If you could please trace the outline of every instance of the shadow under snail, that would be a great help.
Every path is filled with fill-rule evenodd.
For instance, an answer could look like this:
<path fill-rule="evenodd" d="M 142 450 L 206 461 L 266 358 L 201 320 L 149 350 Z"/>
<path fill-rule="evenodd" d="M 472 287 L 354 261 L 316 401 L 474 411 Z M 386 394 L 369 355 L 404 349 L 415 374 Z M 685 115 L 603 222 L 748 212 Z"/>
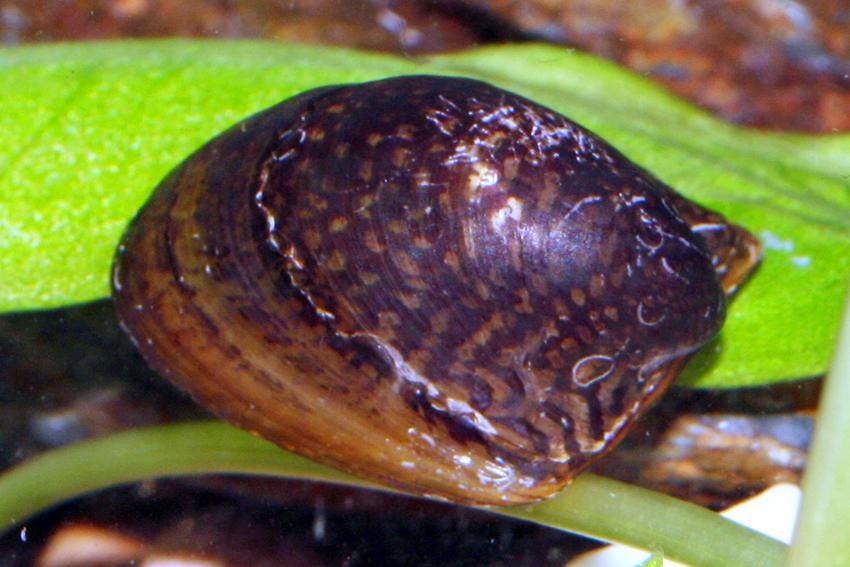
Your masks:
<path fill-rule="evenodd" d="M 552 496 L 597 457 L 611 449 L 676 376 L 689 355 L 713 337 L 723 324 L 726 299 L 757 265 L 761 250 L 755 238 L 719 215 L 683 198 L 585 129 L 534 102 L 479 81 L 435 76 L 406 76 L 362 84 L 325 87 L 306 92 L 248 118 L 212 140 L 168 175 L 129 227 L 114 263 L 114 296 L 121 321 L 150 365 L 217 415 L 307 457 L 410 492 L 485 505 L 517 504 Z"/>

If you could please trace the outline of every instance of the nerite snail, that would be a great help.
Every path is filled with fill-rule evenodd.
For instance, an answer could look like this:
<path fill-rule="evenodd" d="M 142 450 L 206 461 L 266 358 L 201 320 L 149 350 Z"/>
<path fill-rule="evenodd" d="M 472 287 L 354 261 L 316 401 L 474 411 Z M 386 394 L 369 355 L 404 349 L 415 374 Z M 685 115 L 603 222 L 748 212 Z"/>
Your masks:
<path fill-rule="evenodd" d="M 121 319 L 149 363 L 218 415 L 294 451 L 373 480 L 414 492 L 479 504 L 513 504 L 551 496 L 600 454 L 610 449 L 677 374 L 687 357 L 717 333 L 724 318 L 726 298 L 759 262 L 759 244 L 748 232 L 676 194 L 595 136 L 561 116 L 526 99 L 475 80 L 414 76 L 309 91 L 249 118 L 206 144 L 164 180 L 126 233 L 114 265 L 114 295 Z"/>

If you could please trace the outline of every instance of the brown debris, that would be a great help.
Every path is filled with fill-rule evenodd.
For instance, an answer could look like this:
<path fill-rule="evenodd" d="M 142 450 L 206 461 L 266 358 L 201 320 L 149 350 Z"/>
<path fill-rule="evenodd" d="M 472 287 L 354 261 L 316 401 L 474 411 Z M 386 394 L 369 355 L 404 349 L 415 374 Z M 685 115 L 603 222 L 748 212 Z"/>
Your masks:
<path fill-rule="evenodd" d="M 83 40 L 129 37 L 173 37 L 265 38 L 395 52 L 407 55 L 452 51 L 486 43 L 513 41 L 545 41 L 574 46 L 618 62 L 669 87 L 674 92 L 731 122 L 756 127 L 814 132 L 847 131 L 850 127 L 850 7 L 842 0 L 709 0 L 624 2 L 617 0 L 453 0 L 362 0 L 355 2 L 324 0 L 225 2 L 218 0 L 85 0 L 78 2 L 8 0 L 0 5 L 0 40 L 6 43 Z"/>

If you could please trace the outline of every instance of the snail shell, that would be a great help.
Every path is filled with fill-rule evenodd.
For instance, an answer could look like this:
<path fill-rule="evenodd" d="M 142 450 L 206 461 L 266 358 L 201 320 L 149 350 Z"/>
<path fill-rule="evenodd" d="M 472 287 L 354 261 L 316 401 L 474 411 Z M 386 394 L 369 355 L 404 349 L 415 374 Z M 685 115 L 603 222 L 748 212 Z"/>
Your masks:
<path fill-rule="evenodd" d="M 759 261 L 759 243 L 747 232 L 680 196 L 580 126 L 524 98 L 472 79 L 413 76 L 308 91 L 245 120 L 206 144 L 165 179 L 129 227 L 114 263 L 114 294 L 120 318 L 150 365 L 221 417 L 303 455 L 408 491 L 477 504 L 515 504 L 551 496 L 598 456 L 613 447 L 634 421 L 675 377 L 687 356 L 715 335 L 723 322 L 726 298 Z"/>

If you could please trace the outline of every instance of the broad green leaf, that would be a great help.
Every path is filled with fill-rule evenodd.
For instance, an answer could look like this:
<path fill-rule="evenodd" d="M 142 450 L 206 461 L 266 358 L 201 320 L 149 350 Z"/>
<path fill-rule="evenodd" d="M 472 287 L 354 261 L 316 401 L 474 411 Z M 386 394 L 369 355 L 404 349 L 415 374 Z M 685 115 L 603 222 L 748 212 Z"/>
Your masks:
<path fill-rule="evenodd" d="M 813 137 L 762 133 L 738 128 L 719 122 L 639 77 L 592 56 L 551 46 L 508 46 L 479 49 L 420 61 L 345 50 L 258 42 L 165 41 L 59 45 L 0 50 L 0 272 L 0 311 L 35 309 L 85 301 L 108 295 L 108 266 L 120 232 L 162 176 L 201 143 L 240 118 L 302 90 L 323 84 L 358 81 L 409 73 L 457 74 L 480 78 L 532 98 L 567 115 L 602 135 L 634 160 L 688 196 L 727 215 L 762 238 L 766 249 L 764 265 L 733 303 L 722 336 L 693 360 L 684 381 L 700 386 L 738 386 L 815 375 L 826 369 L 850 272 L 850 136 Z"/>

